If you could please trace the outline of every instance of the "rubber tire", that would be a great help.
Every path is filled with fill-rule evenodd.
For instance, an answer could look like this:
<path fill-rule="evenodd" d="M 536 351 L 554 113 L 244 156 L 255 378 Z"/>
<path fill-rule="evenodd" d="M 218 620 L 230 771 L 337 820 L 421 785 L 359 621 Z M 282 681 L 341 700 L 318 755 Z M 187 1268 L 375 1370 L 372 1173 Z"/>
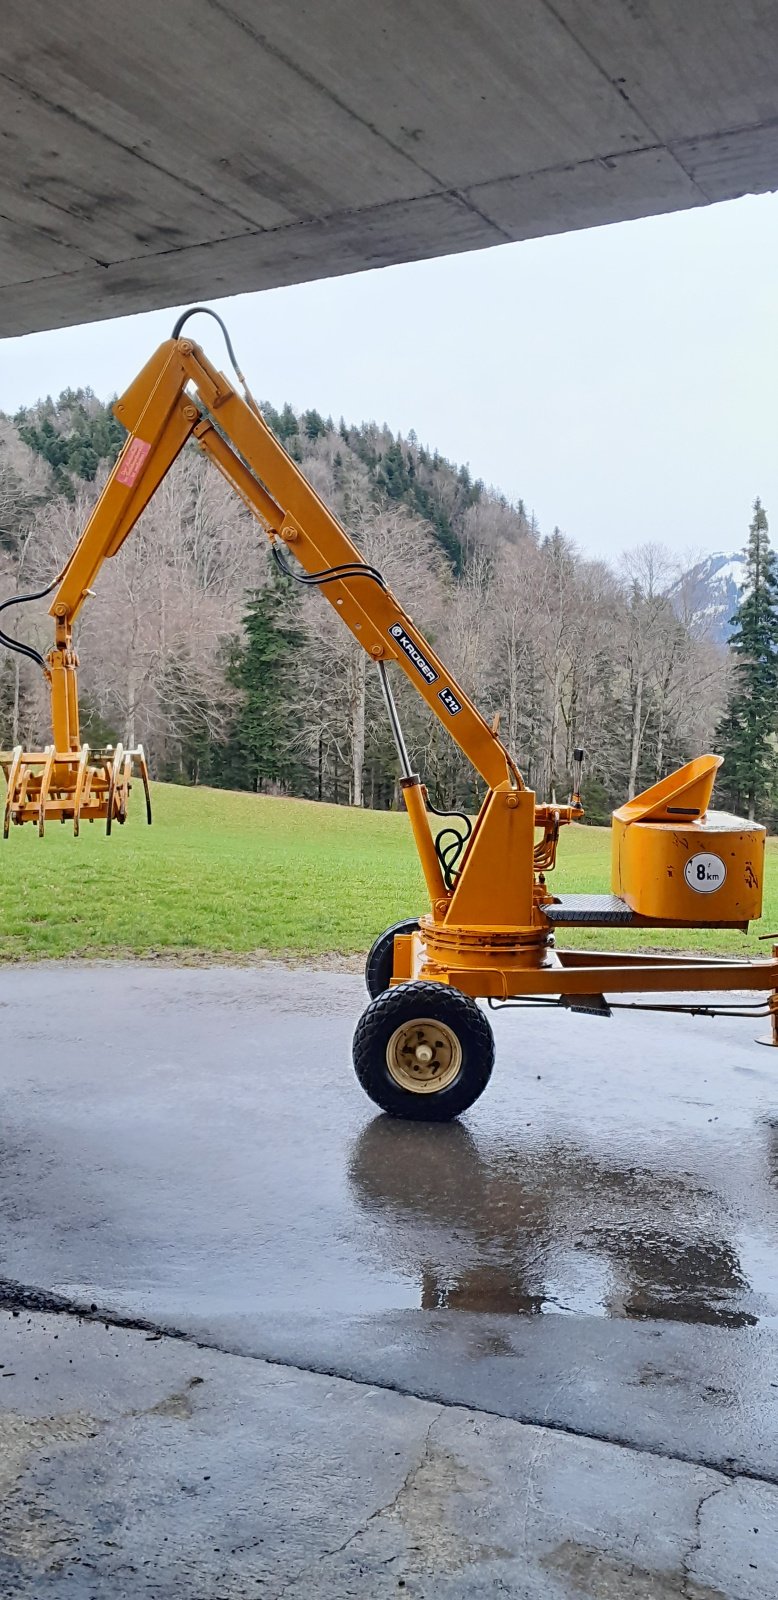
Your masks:
<path fill-rule="evenodd" d="M 374 942 L 367 956 L 365 971 L 365 982 L 370 997 L 374 999 L 389 988 L 393 972 L 394 942 L 396 934 L 408 934 L 418 931 L 420 922 L 416 919 L 396 923 L 383 932 Z"/>
<path fill-rule="evenodd" d="M 390 1115 L 416 1121 L 442 1122 L 452 1120 L 468 1109 L 484 1091 L 490 1079 L 494 1063 L 494 1038 L 489 1022 L 474 1000 L 455 989 L 437 983 L 412 981 L 387 990 L 373 999 L 358 1022 L 353 1040 L 353 1062 L 358 1081 L 371 1100 Z M 434 1094 L 416 1094 L 402 1088 L 391 1075 L 386 1060 L 386 1049 L 391 1036 L 402 1023 L 413 1021 L 414 1017 L 434 1017 L 456 1032 L 462 1051 L 460 1072 L 448 1087 Z"/>

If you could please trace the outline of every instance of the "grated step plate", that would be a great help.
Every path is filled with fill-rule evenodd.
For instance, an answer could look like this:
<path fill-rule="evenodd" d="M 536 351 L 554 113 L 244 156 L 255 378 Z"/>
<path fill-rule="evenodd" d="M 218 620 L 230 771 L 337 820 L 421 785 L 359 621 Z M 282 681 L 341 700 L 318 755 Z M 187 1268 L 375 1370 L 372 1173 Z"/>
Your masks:
<path fill-rule="evenodd" d="M 543 913 L 552 924 L 561 926 L 570 925 L 632 926 L 639 920 L 621 897 L 609 894 L 571 894 L 558 897 L 554 902 L 543 906 Z"/>

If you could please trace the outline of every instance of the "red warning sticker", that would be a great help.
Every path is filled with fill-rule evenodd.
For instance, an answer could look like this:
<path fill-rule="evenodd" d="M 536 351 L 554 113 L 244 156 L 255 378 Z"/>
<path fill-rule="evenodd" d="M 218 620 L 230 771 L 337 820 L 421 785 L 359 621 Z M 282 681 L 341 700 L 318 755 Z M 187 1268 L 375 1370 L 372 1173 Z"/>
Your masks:
<path fill-rule="evenodd" d="M 134 486 L 151 448 L 150 443 L 145 442 L 139 436 L 134 436 L 129 441 L 116 473 L 115 481 L 126 486 Z"/>

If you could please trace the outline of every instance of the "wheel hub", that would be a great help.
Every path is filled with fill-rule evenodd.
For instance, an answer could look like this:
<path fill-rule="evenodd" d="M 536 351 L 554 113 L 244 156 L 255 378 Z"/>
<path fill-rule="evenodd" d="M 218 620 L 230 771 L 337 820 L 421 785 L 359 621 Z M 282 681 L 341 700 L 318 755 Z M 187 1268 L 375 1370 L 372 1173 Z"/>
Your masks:
<path fill-rule="evenodd" d="M 431 1018 L 418 1018 L 403 1024 L 395 1030 L 388 1042 L 386 1050 L 387 1067 L 392 1077 L 401 1088 L 411 1093 L 424 1094 L 437 1093 L 449 1086 L 459 1074 L 462 1061 L 462 1050 L 458 1037 L 450 1027 Z"/>

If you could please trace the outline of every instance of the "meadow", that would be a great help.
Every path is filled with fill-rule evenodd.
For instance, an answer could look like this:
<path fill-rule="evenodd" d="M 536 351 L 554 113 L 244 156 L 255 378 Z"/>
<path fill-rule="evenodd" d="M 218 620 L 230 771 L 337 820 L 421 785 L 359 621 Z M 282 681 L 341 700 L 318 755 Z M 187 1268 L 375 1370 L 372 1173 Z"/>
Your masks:
<path fill-rule="evenodd" d="M 154 825 L 147 829 L 141 797 L 136 790 L 127 824 L 107 839 L 102 824 L 84 824 L 78 841 L 69 827 L 50 824 L 42 841 L 32 827 L 12 828 L 8 842 L 0 841 L 0 960 L 7 962 L 62 957 L 163 957 L 186 960 L 351 956 L 364 952 L 378 932 L 395 921 L 426 909 L 424 888 L 405 814 L 351 810 L 312 802 L 154 784 Z M 757 934 L 778 930 L 778 840 L 769 841 L 764 917 L 750 934 L 664 930 L 649 934 L 614 930 L 560 932 L 559 942 L 603 948 L 664 948 L 746 955 L 768 953 Z M 561 891 L 598 892 L 609 888 L 609 830 L 579 825 L 563 833 L 553 885 Z"/>

